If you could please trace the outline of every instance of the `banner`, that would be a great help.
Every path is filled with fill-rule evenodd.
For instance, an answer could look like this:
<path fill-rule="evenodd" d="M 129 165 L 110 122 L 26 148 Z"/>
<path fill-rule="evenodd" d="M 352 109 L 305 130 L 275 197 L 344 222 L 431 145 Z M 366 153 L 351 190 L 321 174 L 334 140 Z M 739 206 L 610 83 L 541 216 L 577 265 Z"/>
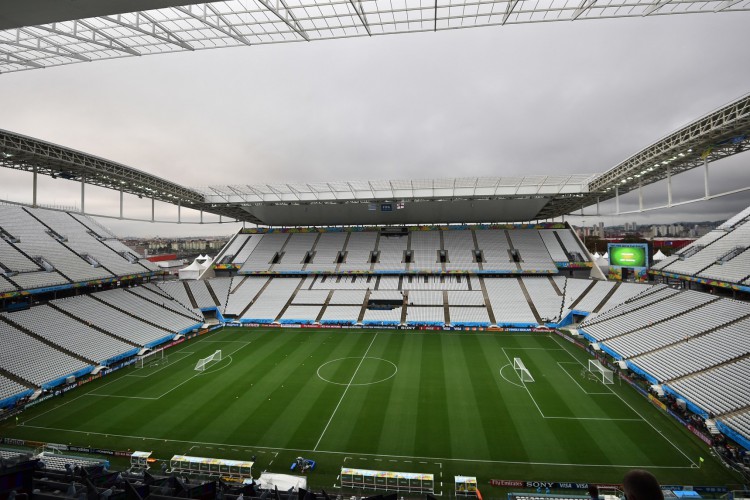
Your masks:
<path fill-rule="evenodd" d="M 587 490 L 591 484 L 601 488 L 617 488 L 621 490 L 622 486 L 618 484 L 600 483 L 572 482 L 574 481 L 564 482 L 538 481 L 512 480 L 492 479 L 489 481 L 492 486 L 525 488 L 546 488 L 555 489 L 578 490 Z"/>
<path fill-rule="evenodd" d="M 657 398 L 653 395 L 649 393 L 648 398 L 651 403 L 664 411 L 667 411 L 667 406 Z"/>

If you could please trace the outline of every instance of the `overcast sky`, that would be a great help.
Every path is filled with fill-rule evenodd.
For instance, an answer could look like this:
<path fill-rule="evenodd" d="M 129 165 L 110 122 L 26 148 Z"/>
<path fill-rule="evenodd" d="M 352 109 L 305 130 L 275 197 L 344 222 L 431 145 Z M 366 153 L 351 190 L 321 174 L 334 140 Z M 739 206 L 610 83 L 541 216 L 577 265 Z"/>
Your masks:
<path fill-rule="evenodd" d="M 282 182 L 577 173 L 601 173 L 684 124 L 750 91 L 750 68 L 742 54 L 750 42 L 750 12 L 548 23 L 196 52 L 114 60 L 0 75 L 0 127 L 108 158 L 188 186 Z M 750 192 L 712 201 L 621 218 L 586 218 L 587 225 L 602 220 L 609 225 L 635 220 L 641 223 L 724 219 L 750 205 Z M 152 224 L 99 219 L 121 235 L 208 235 L 232 233 L 238 226 Z M 713 193 L 750 185 L 747 153 L 713 164 L 711 181 Z M 40 203 L 70 206 L 80 204 L 79 186 L 72 182 L 41 178 Z M 31 175 L 1 169 L 0 198 L 26 202 L 31 201 Z M 86 211 L 117 215 L 119 201 L 116 193 L 87 186 Z M 675 202 L 703 194 L 702 172 L 695 171 L 675 179 Z M 131 217 L 150 217 L 150 203 L 126 196 L 125 211 Z M 666 188 L 661 183 L 646 190 L 646 207 L 666 204 Z M 159 205 L 156 218 L 177 218 L 174 207 Z M 622 208 L 636 208 L 637 199 L 622 200 Z"/>

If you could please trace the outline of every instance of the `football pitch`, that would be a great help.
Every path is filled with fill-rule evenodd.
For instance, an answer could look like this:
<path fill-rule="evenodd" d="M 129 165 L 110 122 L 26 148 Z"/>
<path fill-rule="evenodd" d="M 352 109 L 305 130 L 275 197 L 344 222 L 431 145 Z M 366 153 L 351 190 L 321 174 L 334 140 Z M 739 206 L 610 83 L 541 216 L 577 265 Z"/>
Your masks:
<path fill-rule="evenodd" d="M 630 468 L 647 468 L 665 484 L 724 485 L 737 481 L 710 455 L 707 446 L 650 404 L 625 382 L 607 386 L 587 373 L 588 354 L 554 334 L 524 333 L 224 328 L 167 350 L 167 359 L 142 368 L 128 367 L 62 396 L 43 403 L 22 414 L 18 425 L 8 420 L 0 428 L 1 436 L 121 450 L 153 451 L 157 459 L 168 459 L 174 454 L 247 460 L 256 455 L 255 476 L 263 470 L 285 473 L 296 456 L 317 460 L 318 466 L 308 479 L 312 487 L 334 490 L 341 467 L 435 474 L 436 493 L 451 494 L 453 475 L 476 475 L 483 491 L 489 479 L 608 482 L 617 483 Z M 195 363 L 221 349 L 222 359 L 197 372 Z M 519 357 L 534 379 L 524 383 L 512 364 Z"/>

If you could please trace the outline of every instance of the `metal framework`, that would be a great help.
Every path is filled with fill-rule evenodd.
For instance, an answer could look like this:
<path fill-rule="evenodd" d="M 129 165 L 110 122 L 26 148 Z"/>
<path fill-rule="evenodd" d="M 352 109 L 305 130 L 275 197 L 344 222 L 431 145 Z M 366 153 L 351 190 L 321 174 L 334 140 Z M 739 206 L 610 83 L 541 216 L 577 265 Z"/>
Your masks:
<path fill-rule="evenodd" d="M 632 156 L 596 178 L 589 185 L 590 190 L 602 192 L 602 199 L 614 197 L 617 190 L 620 194 L 636 189 L 640 186 L 650 184 L 674 175 L 750 149 L 750 93 L 698 119 L 667 136 Z"/>
<path fill-rule="evenodd" d="M 200 189 L 208 203 L 256 204 L 261 203 L 323 203 L 364 202 L 384 200 L 402 200 L 455 199 L 459 198 L 476 199 L 498 197 L 556 196 L 568 194 L 579 194 L 588 191 L 588 183 L 595 176 L 588 175 L 506 177 L 425 179 L 417 180 L 343 181 L 325 183 L 212 186 Z"/>
<path fill-rule="evenodd" d="M 270 220 L 292 221 L 308 212 L 294 207 L 304 206 L 332 217 L 351 210 L 347 205 L 383 202 L 409 202 L 432 203 L 432 211 L 421 210 L 418 215 L 427 219 L 446 216 L 438 214 L 440 207 L 451 201 L 475 201 L 487 209 L 502 207 L 506 211 L 510 208 L 498 202 L 512 200 L 526 207 L 514 215 L 519 220 L 548 219 L 569 214 L 593 205 L 605 200 L 615 198 L 619 214 L 619 195 L 664 179 L 668 179 L 667 207 L 678 205 L 672 203 L 671 176 L 703 165 L 705 173 L 705 195 L 701 198 L 679 203 L 684 204 L 750 190 L 750 186 L 719 194 L 709 192 L 708 175 L 709 163 L 750 149 L 750 93 L 698 119 L 639 152 L 603 174 L 582 175 L 467 178 L 407 180 L 212 186 L 204 188 L 188 188 L 127 166 L 78 151 L 0 129 L 0 166 L 33 173 L 33 205 L 37 204 L 37 175 L 42 174 L 81 182 L 81 212 L 85 212 L 84 185 L 89 184 L 120 191 L 120 219 L 123 215 L 123 192 L 152 200 L 152 222 L 154 218 L 153 201 L 156 200 L 237 220 L 263 224 Z M 356 215 L 359 224 L 372 214 Z M 467 215 L 475 205 L 464 206 Z"/>
<path fill-rule="evenodd" d="M 433 1 L 398 0 L 232 0 L 163 8 L 145 11 L 55 22 L 0 31 L 0 73 L 115 58 L 228 47 L 320 40 L 527 23 L 699 13 L 750 11 L 750 0 L 437 0 Z"/>

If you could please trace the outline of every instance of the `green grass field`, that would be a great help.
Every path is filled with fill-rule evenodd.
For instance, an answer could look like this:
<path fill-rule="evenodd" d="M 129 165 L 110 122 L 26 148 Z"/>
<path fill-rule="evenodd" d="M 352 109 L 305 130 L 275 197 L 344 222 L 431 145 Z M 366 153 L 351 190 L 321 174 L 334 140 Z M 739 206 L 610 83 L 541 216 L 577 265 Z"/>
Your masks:
<path fill-rule="evenodd" d="M 168 362 L 140 369 L 130 367 L 24 412 L 19 426 L 7 421 L 0 428 L 2 436 L 113 449 L 153 451 L 158 459 L 167 459 L 174 454 L 242 459 L 257 455 L 256 476 L 260 471 L 285 472 L 298 454 L 318 461 L 318 468 L 308 479 L 313 487 L 333 490 L 340 466 L 436 474 L 437 492 L 451 493 L 453 474 L 478 475 L 481 489 L 491 492 L 488 479 L 618 482 L 629 468 L 648 468 L 664 483 L 723 485 L 738 482 L 708 452 L 708 447 L 650 404 L 626 383 L 607 386 L 584 375 L 588 355 L 555 335 L 511 333 L 225 328 L 168 350 Z M 197 360 L 221 349 L 224 359 L 203 372 L 194 371 Z M 535 380 L 523 384 L 511 365 L 513 358 L 521 358 Z M 696 467 L 702 455 L 706 460 L 700 468 Z"/>

